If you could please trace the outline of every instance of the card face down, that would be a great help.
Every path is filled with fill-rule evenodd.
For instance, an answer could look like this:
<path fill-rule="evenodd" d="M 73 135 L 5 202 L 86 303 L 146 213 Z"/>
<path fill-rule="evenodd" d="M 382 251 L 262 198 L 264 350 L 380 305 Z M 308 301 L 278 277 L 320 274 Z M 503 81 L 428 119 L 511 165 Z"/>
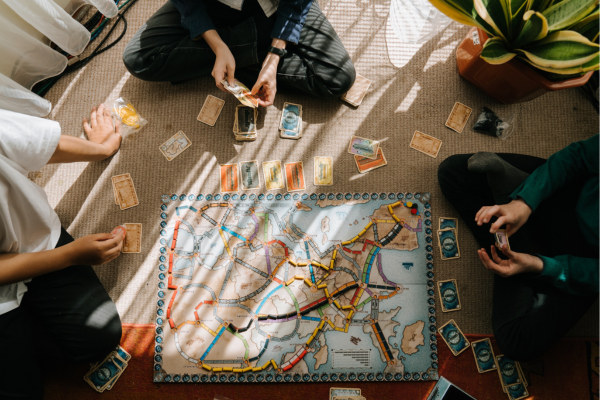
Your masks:
<path fill-rule="evenodd" d="M 495 358 L 490 339 L 486 338 L 481 340 L 473 342 L 471 344 L 474 356 L 479 373 L 484 373 L 489 371 L 496 370 L 496 363 Z"/>
<path fill-rule="evenodd" d="M 446 343 L 455 357 L 468 348 L 470 344 L 468 340 L 457 325 L 454 320 L 450 320 L 438 330 L 442 338 Z"/>
<path fill-rule="evenodd" d="M 445 125 L 451 129 L 459 133 L 462 133 L 467 122 L 472 112 L 472 109 L 465 105 L 459 102 L 456 102 L 447 120 Z"/>
<path fill-rule="evenodd" d="M 200 112 L 197 118 L 197 120 L 206 124 L 210 126 L 214 126 L 218 118 L 225 103 L 225 101 L 214 96 L 208 95 Z"/>
<path fill-rule="evenodd" d="M 441 301 L 442 311 L 444 312 L 457 311 L 461 309 L 458 291 L 457 287 L 456 280 L 452 279 L 450 280 L 442 281 L 438 281 L 438 291 Z"/>
<path fill-rule="evenodd" d="M 341 96 L 341 99 L 354 106 L 357 107 L 361 104 L 371 84 L 370 80 L 358 74 L 356 74 L 355 82 L 348 92 Z"/>
<path fill-rule="evenodd" d="M 410 145 L 410 147 L 427 155 L 431 157 L 436 158 L 440 150 L 443 141 L 418 131 L 415 131 L 412 139 Z"/>
<path fill-rule="evenodd" d="M 459 247 L 455 229 L 446 229 L 444 230 L 438 230 L 438 244 L 440 249 L 440 253 L 442 260 L 446 260 L 458 258 L 460 257 Z"/>

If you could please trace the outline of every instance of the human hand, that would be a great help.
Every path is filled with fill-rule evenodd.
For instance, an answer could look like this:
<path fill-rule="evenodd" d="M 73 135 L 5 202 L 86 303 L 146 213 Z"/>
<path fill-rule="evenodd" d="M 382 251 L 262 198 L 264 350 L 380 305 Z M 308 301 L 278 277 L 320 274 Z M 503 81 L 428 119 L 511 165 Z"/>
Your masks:
<path fill-rule="evenodd" d="M 123 240 L 125 235 L 123 230 L 119 230 L 116 234 L 102 233 L 89 235 L 76 240 L 68 244 L 71 258 L 70 265 L 99 265 L 104 264 L 118 257 L 121 253 Z"/>
<path fill-rule="evenodd" d="M 98 108 L 94 107 L 91 112 L 89 123 L 86 117 L 83 120 L 83 128 L 90 142 L 97 144 L 100 148 L 100 153 L 107 158 L 117 152 L 120 146 L 122 138 L 120 124 L 118 123 L 113 127 L 109 109 L 104 104 L 100 104 Z"/>
<path fill-rule="evenodd" d="M 272 105 L 277 91 L 277 83 L 276 79 L 277 73 L 277 68 L 280 56 L 272 53 L 268 53 L 267 57 L 266 57 L 256 82 L 251 91 L 251 94 L 256 96 L 259 105 L 265 107 Z"/>
<path fill-rule="evenodd" d="M 543 270 L 543 261 L 538 257 L 523 253 L 512 252 L 505 244 L 501 250 L 508 258 L 508 260 L 504 260 L 499 257 L 493 244 L 491 247 L 492 258 L 491 260 L 484 248 L 478 250 L 479 257 L 486 268 L 487 269 L 503 277 L 507 277 L 522 273 L 530 272 L 541 273 Z"/>
<path fill-rule="evenodd" d="M 211 74 L 215 80 L 216 86 L 223 91 L 228 92 L 220 82 L 226 77 L 230 86 L 234 86 L 234 74 L 236 65 L 235 60 L 228 46 L 223 43 L 215 49 L 216 60 Z"/>
<path fill-rule="evenodd" d="M 497 220 L 490 226 L 490 233 L 496 233 L 502 226 L 506 224 L 506 232 L 509 237 L 517 231 L 528 219 L 532 212 L 531 208 L 521 199 L 511 201 L 509 204 L 503 205 L 485 206 L 480 209 L 476 215 L 475 220 L 479 226 L 490 221 L 493 216 L 497 217 Z"/>

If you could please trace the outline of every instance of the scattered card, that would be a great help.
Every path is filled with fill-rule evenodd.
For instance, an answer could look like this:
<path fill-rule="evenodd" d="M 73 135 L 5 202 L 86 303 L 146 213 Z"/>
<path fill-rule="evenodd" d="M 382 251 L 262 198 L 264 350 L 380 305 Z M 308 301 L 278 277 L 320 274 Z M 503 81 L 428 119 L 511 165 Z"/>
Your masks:
<path fill-rule="evenodd" d="M 505 229 L 498 229 L 498 231 L 494 234 L 495 240 L 495 246 L 499 249 L 503 248 L 502 247 L 502 246 L 506 246 L 509 251 L 510 249 L 510 245 L 509 243 L 507 234 Z"/>
<path fill-rule="evenodd" d="M 117 378 L 124 369 L 118 364 L 127 365 L 122 362 L 118 363 L 119 359 L 115 360 L 115 352 L 111 352 L 101 363 L 97 364 L 84 376 L 84 380 L 95 390 L 100 393 L 104 391 L 110 382 Z"/>
<path fill-rule="evenodd" d="M 361 389 L 357 388 L 337 388 L 334 387 L 330 388 L 330 400 L 334 397 L 345 396 L 360 396 L 361 394 Z"/>
<path fill-rule="evenodd" d="M 458 231 L 458 223 L 457 218 L 440 217 L 439 220 L 439 230 L 450 229 L 455 229 L 457 233 Z"/>
<path fill-rule="evenodd" d="M 304 177 L 303 168 L 303 162 L 295 162 L 291 163 L 285 163 L 286 180 L 286 184 L 288 192 L 297 191 L 301 191 L 306 189 L 305 181 Z"/>
<path fill-rule="evenodd" d="M 492 347 L 491 342 L 489 338 L 485 338 L 471 343 L 472 348 L 476 363 L 479 373 L 483 373 L 498 369 L 497 368 L 495 358 Z"/>
<path fill-rule="evenodd" d="M 506 387 L 514 385 L 523 383 L 519 368 L 516 361 L 512 360 L 507 357 L 503 355 L 498 355 L 500 356 L 496 356 L 497 368 L 498 366 L 498 372 L 503 389 L 506 393 Z"/>
<path fill-rule="evenodd" d="M 227 90 L 235 96 L 243 105 L 254 108 L 258 108 L 258 102 L 256 98 L 251 95 L 251 90 L 246 86 L 242 83 L 236 79 L 234 79 L 234 85 L 230 86 L 227 79 L 222 79 L 221 83 L 224 87 Z"/>
<path fill-rule="evenodd" d="M 186 136 L 183 131 L 180 131 L 177 133 L 164 143 L 159 148 L 168 161 L 172 160 L 192 145 L 191 141 Z"/>
<path fill-rule="evenodd" d="M 430 156 L 431 157 L 436 158 L 442 145 L 442 141 L 436 138 L 430 136 L 416 130 L 411 141 L 410 147 L 414 149 Z"/>
<path fill-rule="evenodd" d="M 352 154 L 371 159 L 377 159 L 378 151 L 380 144 L 378 141 L 374 141 L 369 139 L 361 138 L 356 136 L 352 136 L 349 146 L 347 151 Z"/>
<path fill-rule="evenodd" d="M 118 179 L 113 182 L 113 186 L 120 209 L 123 210 L 139 205 L 139 201 L 131 178 L 132 177 L 128 176 L 124 179 Z"/>
<path fill-rule="evenodd" d="M 249 161 L 247 162 L 243 162 L 240 164 L 241 178 L 241 182 L 242 190 L 260 189 L 260 182 L 258 168 L 258 161 Z"/>
<path fill-rule="evenodd" d="M 517 385 L 513 385 L 506 387 L 507 394 L 509 399 L 512 400 L 517 400 L 524 399 L 530 396 L 526 388 L 527 387 L 522 384 L 515 384 Z"/>
<path fill-rule="evenodd" d="M 442 309 L 443 312 L 457 311 L 461 309 L 460 301 L 457 287 L 456 280 L 452 279 L 450 280 L 438 281 L 438 292 L 440 297 Z"/>
<path fill-rule="evenodd" d="M 141 251 L 142 227 L 142 223 L 126 223 L 125 226 L 127 233 L 123 242 L 122 253 L 140 253 Z"/>
<path fill-rule="evenodd" d="M 272 161 L 263 162 L 263 170 L 265 181 L 265 185 L 267 190 L 272 190 L 283 189 L 285 186 L 282 167 L 281 166 L 281 162 L 277 160 Z"/>
<path fill-rule="evenodd" d="M 117 182 L 120 181 L 125 180 L 130 177 L 130 174 L 128 172 L 127 174 L 123 174 L 115 176 L 114 175 L 111 179 L 113 188 L 113 192 L 116 204 L 119 205 L 119 201 L 117 197 L 117 192 L 114 185 L 116 181 Z"/>
<path fill-rule="evenodd" d="M 440 253 L 442 260 L 447 260 L 451 259 L 460 258 L 460 254 L 458 242 L 455 229 L 447 229 L 443 230 L 438 230 L 438 244 L 440 249 Z"/>
<path fill-rule="evenodd" d="M 332 157 L 314 157 L 314 185 L 320 185 L 329 186 L 333 185 L 333 164 Z"/>
<path fill-rule="evenodd" d="M 472 112 L 472 109 L 465 105 L 459 102 L 456 102 L 445 124 L 449 128 L 459 133 L 462 133 L 467 122 Z"/>
<path fill-rule="evenodd" d="M 220 114 L 225 103 L 225 101 L 214 96 L 208 95 L 202 108 L 197 118 L 197 120 L 206 124 L 210 126 L 214 126 Z"/>
<path fill-rule="evenodd" d="M 238 164 L 230 164 L 226 165 L 220 165 L 220 175 L 221 191 L 222 193 L 233 192 L 237 192 L 239 188 L 238 168 Z"/>
<path fill-rule="evenodd" d="M 441 328 L 437 329 L 442 338 L 446 343 L 450 349 L 454 356 L 458 356 L 462 352 L 467 349 L 470 345 L 468 340 L 457 325 L 453 319 L 444 324 Z"/>
<path fill-rule="evenodd" d="M 280 131 L 286 131 L 299 133 L 301 131 L 302 119 L 302 106 L 298 104 L 290 103 L 285 102 L 283 107 L 282 114 L 279 127 Z"/>
<path fill-rule="evenodd" d="M 387 165 L 387 161 L 384 155 L 381 147 L 379 147 L 376 158 L 374 159 L 356 155 L 354 155 L 355 162 L 357 166 L 359 173 L 364 173 Z"/>
<path fill-rule="evenodd" d="M 370 80 L 356 73 L 356 78 L 354 83 L 348 92 L 341 96 L 342 100 L 356 107 L 358 107 L 361 103 L 371 84 Z"/>

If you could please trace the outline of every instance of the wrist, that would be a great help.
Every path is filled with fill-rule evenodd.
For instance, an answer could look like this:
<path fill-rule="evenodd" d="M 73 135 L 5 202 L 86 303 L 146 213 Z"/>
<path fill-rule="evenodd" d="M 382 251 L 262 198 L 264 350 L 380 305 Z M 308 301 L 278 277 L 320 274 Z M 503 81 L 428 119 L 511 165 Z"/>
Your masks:
<path fill-rule="evenodd" d="M 537 274 L 541 274 L 542 273 L 544 268 L 544 264 L 542 259 L 536 256 L 532 256 L 531 255 L 532 259 L 530 266 L 530 272 L 533 272 Z"/>
<path fill-rule="evenodd" d="M 58 253 L 58 257 L 63 261 L 61 263 L 66 267 L 79 264 L 77 261 L 78 257 L 78 253 L 77 248 L 75 242 L 71 242 L 63 246 L 57 248 L 54 250 Z"/>

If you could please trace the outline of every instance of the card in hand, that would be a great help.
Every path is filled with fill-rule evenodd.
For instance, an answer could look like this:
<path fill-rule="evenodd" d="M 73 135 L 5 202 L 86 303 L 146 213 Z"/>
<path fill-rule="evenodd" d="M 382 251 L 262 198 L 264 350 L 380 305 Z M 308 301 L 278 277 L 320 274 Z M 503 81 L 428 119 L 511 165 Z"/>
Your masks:
<path fill-rule="evenodd" d="M 197 118 L 197 120 L 206 124 L 210 126 L 214 126 L 218 118 L 225 103 L 225 101 L 214 96 L 208 95 L 202 108 Z"/>
<path fill-rule="evenodd" d="M 314 157 L 314 185 L 322 185 L 329 186 L 333 185 L 333 164 L 332 157 Z"/>
<path fill-rule="evenodd" d="M 447 229 L 443 230 L 438 230 L 438 243 L 440 250 L 441 259 L 446 260 L 460 258 L 460 254 L 458 242 L 455 229 Z"/>
<path fill-rule="evenodd" d="M 260 182 L 258 169 L 258 165 L 257 161 L 249 161 L 247 162 L 242 162 L 240 165 L 241 176 L 241 180 L 242 190 L 260 189 Z"/>
<path fill-rule="evenodd" d="M 191 142 L 184 133 L 183 131 L 180 131 L 177 133 L 164 143 L 159 148 L 168 161 L 171 161 L 185 150 L 191 146 Z"/>
<path fill-rule="evenodd" d="M 231 164 L 227 165 L 220 165 L 220 178 L 221 186 L 220 188 L 222 193 L 233 192 L 237 192 L 239 187 L 238 168 L 238 164 Z"/>
<path fill-rule="evenodd" d="M 360 105 L 371 84 L 370 80 L 358 74 L 356 74 L 355 82 L 348 92 L 341 96 L 342 100 L 356 107 Z"/>
<path fill-rule="evenodd" d="M 353 154 L 371 159 L 376 159 L 378 154 L 378 150 L 381 144 L 378 141 L 362 138 L 356 136 L 352 136 L 347 152 Z"/>
<path fill-rule="evenodd" d="M 294 191 L 301 191 L 306 189 L 304 176 L 303 169 L 303 162 L 295 162 L 293 163 L 286 163 L 285 166 L 286 182 L 287 190 L 291 192 Z"/>
<path fill-rule="evenodd" d="M 472 109 L 465 105 L 459 102 L 456 102 L 447 120 L 445 125 L 451 129 L 461 134 L 472 112 Z"/>
<path fill-rule="evenodd" d="M 471 343 L 472 348 L 476 363 L 479 373 L 483 373 L 498 369 L 496 368 L 496 362 L 491 343 L 490 338 L 486 338 L 481 340 L 477 341 Z"/>
<path fill-rule="evenodd" d="M 384 155 L 381 147 L 379 147 L 376 158 L 374 159 L 356 155 L 354 155 L 355 162 L 357 166 L 359 173 L 364 173 L 387 165 L 387 161 Z"/>
<path fill-rule="evenodd" d="M 123 242 L 122 253 L 141 253 L 142 223 L 126 223 L 125 226 L 127 233 Z"/>
<path fill-rule="evenodd" d="M 454 320 L 450 320 L 440 328 L 438 330 L 442 338 L 446 343 L 455 357 L 465 350 L 471 345 L 468 340 L 457 325 Z"/>
<path fill-rule="evenodd" d="M 431 157 L 436 158 L 440 150 L 443 141 L 418 131 L 415 131 L 412 139 L 410 145 L 410 147 L 414 149 L 430 156 Z"/>
<path fill-rule="evenodd" d="M 254 108 L 258 107 L 258 102 L 256 98 L 252 96 L 249 88 L 242 83 L 236 79 L 234 79 L 234 85 L 230 86 L 226 78 L 221 81 L 221 83 L 225 89 L 234 95 L 243 105 Z"/>
<path fill-rule="evenodd" d="M 461 309 L 460 301 L 457 287 L 456 280 L 452 279 L 450 280 L 438 281 L 438 291 L 441 301 L 442 311 L 445 312 L 456 311 Z"/>
<path fill-rule="evenodd" d="M 510 245 L 508 241 L 508 236 L 505 229 L 498 229 L 498 231 L 494 233 L 495 241 L 495 246 L 499 249 L 501 250 L 504 245 L 507 249 L 510 250 Z"/>
<path fill-rule="evenodd" d="M 273 161 L 263 162 L 263 170 L 265 181 L 265 185 L 267 190 L 271 190 L 284 189 L 285 185 L 281 163 L 278 159 Z"/>

